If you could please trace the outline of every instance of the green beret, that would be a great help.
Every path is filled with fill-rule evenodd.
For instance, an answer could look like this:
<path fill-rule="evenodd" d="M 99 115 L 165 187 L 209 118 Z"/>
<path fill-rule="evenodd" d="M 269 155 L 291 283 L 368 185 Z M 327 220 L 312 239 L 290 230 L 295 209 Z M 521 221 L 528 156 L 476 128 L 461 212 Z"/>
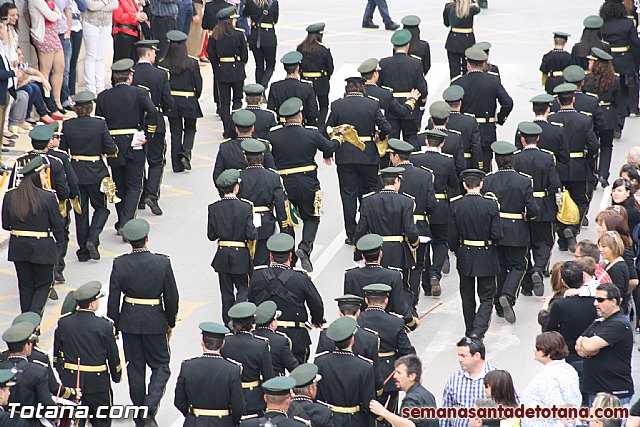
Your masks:
<path fill-rule="evenodd" d="M 303 107 L 303 103 L 301 99 L 296 97 L 292 97 L 283 102 L 280 107 L 278 112 L 281 116 L 286 117 L 290 117 L 295 115 L 302 111 Z"/>
<path fill-rule="evenodd" d="M 514 144 L 504 141 L 496 141 L 491 144 L 491 149 L 495 154 L 500 155 L 506 155 L 513 154 L 517 149 Z"/>
<path fill-rule="evenodd" d="M 366 296 L 387 296 L 392 290 L 391 286 L 384 284 L 371 284 L 362 288 Z"/>
<path fill-rule="evenodd" d="M 429 109 L 429 114 L 430 112 L 431 117 L 438 119 L 445 119 L 450 116 L 451 108 L 446 102 L 442 101 L 437 101 L 432 103 Z"/>
<path fill-rule="evenodd" d="M 594 46 L 591 50 L 593 57 L 593 59 L 605 61 L 610 61 L 613 59 L 612 55 L 601 49 Z"/>
<path fill-rule="evenodd" d="M 363 301 L 364 300 L 362 297 L 350 294 L 346 294 L 335 298 L 334 300 L 337 301 L 339 306 L 340 306 L 341 303 L 348 304 L 355 304 L 360 305 Z"/>
<path fill-rule="evenodd" d="M 374 71 L 379 70 L 378 66 L 379 62 L 376 58 L 370 58 L 361 63 L 357 70 L 359 73 L 364 74 L 370 73 Z"/>
<path fill-rule="evenodd" d="M 300 365 L 290 372 L 289 377 L 294 379 L 296 382 L 295 387 L 304 387 L 313 383 L 321 380 L 322 376 L 318 374 L 318 367 L 313 363 L 306 363 Z"/>
<path fill-rule="evenodd" d="M 179 43 L 187 41 L 188 37 L 188 35 L 181 31 L 177 30 L 172 30 L 166 33 L 166 39 L 172 43 Z"/>
<path fill-rule="evenodd" d="M 236 6 L 230 6 L 232 7 L 227 7 L 218 11 L 216 15 L 217 19 L 220 20 L 224 20 L 233 18 L 237 18 L 238 16 L 236 12 Z"/>
<path fill-rule="evenodd" d="M 135 64 L 134 61 L 129 58 L 124 58 L 126 59 L 121 59 L 115 62 L 111 65 L 111 70 L 115 72 L 133 71 L 132 70 Z"/>
<path fill-rule="evenodd" d="M 243 89 L 246 95 L 251 96 L 256 96 L 263 95 L 265 91 L 265 87 L 260 84 L 255 83 L 253 84 L 249 84 L 245 85 Z"/>
<path fill-rule="evenodd" d="M 296 51 L 292 51 L 287 53 L 281 58 L 280 62 L 286 65 L 289 65 L 298 64 L 302 61 L 303 57 L 303 53 Z"/>
<path fill-rule="evenodd" d="M 553 102 L 554 98 L 552 95 L 545 93 L 536 96 L 530 99 L 530 102 L 535 103 L 549 103 Z"/>
<path fill-rule="evenodd" d="M 216 180 L 216 184 L 219 188 L 223 188 L 230 187 L 240 182 L 241 182 L 240 175 L 240 171 L 236 169 L 227 169 L 220 174 Z"/>
<path fill-rule="evenodd" d="M 402 154 L 411 154 L 415 149 L 412 145 L 406 142 L 399 139 L 391 138 L 388 141 L 388 146 L 391 151 Z"/>
<path fill-rule="evenodd" d="M 473 47 L 465 50 L 465 54 L 466 58 L 467 58 L 474 61 L 478 61 L 480 62 L 485 61 L 488 59 L 488 55 L 483 50 L 474 48 Z"/>
<path fill-rule="evenodd" d="M 553 92 L 557 94 L 568 93 L 572 93 L 576 91 L 577 90 L 577 86 L 575 84 L 571 83 L 564 83 L 557 86 L 553 89 Z"/>
<path fill-rule="evenodd" d="M 355 334 L 358 325 L 356 320 L 351 317 L 343 316 L 334 321 L 329 327 L 326 331 L 326 336 L 330 339 L 335 342 L 340 342 L 344 341 L 348 339 Z"/>
<path fill-rule="evenodd" d="M 357 83 L 365 85 L 366 81 L 367 80 L 360 76 L 356 76 L 352 77 L 348 77 L 344 80 L 348 83 Z"/>
<path fill-rule="evenodd" d="M 17 372 L 16 372 L 12 369 L 4 369 L 0 370 L 0 388 L 10 387 L 16 384 L 14 383 L 16 382 L 11 381 L 15 376 Z"/>
<path fill-rule="evenodd" d="M 2 338 L 7 344 L 18 343 L 24 342 L 28 340 L 32 337 L 34 329 L 32 324 L 28 322 L 21 322 L 13 325 L 3 333 Z"/>
<path fill-rule="evenodd" d="M 310 34 L 317 33 L 323 33 L 325 28 L 325 23 L 313 23 L 315 24 L 311 24 L 306 27 L 306 32 Z"/>
<path fill-rule="evenodd" d="M 24 312 L 16 317 L 11 324 L 13 325 L 24 322 L 30 323 L 33 325 L 33 329 L 36 330 L 40 326 L 41 318 L 37 313 L 33 312 Z"/>
<path fill-rule="evenodd" d="M 418 16 L 414 15 L 409 15 L 402 18 L 401 23 L 403 26 L 408 27 L 416 27 L 420 25 L 421 21 L 421 20 Z"/>
<path fill-rule="evenodd" d="M 270 300 L 266 300 L 257 307 L 255 314 L 256 318 L 255 321 L 256 325 L 264 325 L 269 323 L 279 316 L 276 303 Z"/>
<path fill-rule="evenodd" d="M 144 48 L 152 48 L 157 50 L 157 45 L 159 44 L 159 40 L 140 40 L 136 42 L 133 44 L 137 47 Z M 167 33 L 167 38 L 169 38 L 169 33 L 171 33 L 171 31 Z"/>
<path fill-rule="evenodd" d="M 222 338 L 231 332 L 227 327 L 220 324 L 213 322 L 204 322 L 199 324 L 199 328 L 203 334 L 210 335 L 214 337 Z"/>
<path fill-rule="evenodd" d="M 52 139 L 54 135 L 55 131 L 54 127 L 50 125 L 35 125 L 29 133 L 29 137 L 33 140 L 40 141 L 48 141 Z"/>
<path fill-rule="evenodd" d="M 452 85 L 445 89 L 443 93 L 443 97 L 444 101 L 449 102 L 456 102 L 461 100 L 464 96 L 464 89 L 460 86 L 456 85 Z"/>
<path fill-rule="evenodd" d="M 257 308 L 255 304 L 250 302 L 242 302 L 236 304 L 230 308 L 228 312 L 228 316 L 232 319 L 247 319 L 253 317 L 256 313 Z"/>
<path fill-rule="evenodd" d="M 76 93 L 73 97 L 73 101 L 77 104 L 84 104 L 89 103 L 95 100 L 95 94 L 89 91 L 81 91 L 83 92 Z"/>
<path fill-rule="evenodd" d="M 265 144 L 258 140 L 251 138 L 246 138 L 248 139 L 243 139 L 241 143 L 241 147 L 245 153 L 250 154 L 259 154 L 265 152 Z"/>
<path fill-rule="evenodd" d="M 386 168 L 379 170 L 379 175 L 382 176 L 400 176 L 404 173 L 405 169 L 402 167 L 386 167 Z"/>
<path fill-rule="evenodd" d="M 60 314 L 62 315 L 75 312 L 77 305 L 76 301 L 74 297 L 74 292 L 76 291 L 70 291 L 65 298 L 62 305 Z"/>
<path fill-rule="evenodd" d="M 133 241 L 141 240 L 147 237 L 150 229 L 149 223 L 145 219 L 138 218 L 132 219 L 127 222 L 122 229 L 122 237 L 130 242 Z"/>
<path fill-rule="evenodd" d="M 487 175 L 484 171 L 477 169 L 467 169 L 463 171 L 460 174 L 463 179 L 467 176 L 476 176 L 482 179 Z"/>
<path fill-rule="evenodd" d="M 581 67 L 577 65 L 570 65 L 563 70 L 563 74 L 564 80 L 568 83 L 578 83 L 585 79 L 585 70 Z"/>
<path fill-rule="evenodd" d="M 384 242 L 383 238 L 377 234 L 366 234 L 359 239 L 356 243 L 356 249 L 362 252 L 367 252 L 375 250 L 381 248 Z"/>
<path fill-rule="evenodd" d="M 604 22 L 603 18 L 599 16 L 595 15 L 591 15 L 584 19 L 583 24 L 585 28 L 590 29 L 599 29 L 603 26 Z"/>
<path fill-rule="evenodd" d="M 391 43 L 395 46 L 402 46 L 406 45 L 411 41 L 412 35 L 409 31 L 405 29 L 403 29 L 395 31 L 391 38 Z"/>
<path fill-rule="evenodd" d="M 537 124 L 533 122 L 523 121 L 518 124 L 518 130 L 521 134 L 526 135 L 538 135 L 542 134 L 542 128 Z"/>
<path fill-rule="evenodd" d="M 250 111 L 245 109 L 240 110 L 236 111 L 232 114 L 232 119 L 235 125 L 241 127 L 250 127 L 254 125 L 256 121 L 256 117 L 254 113 Z"/>
<path fill-rule="evenodd" d="M 278 233 L 268 238 L 266 245 L 268 250 L 275 253 L 285 253 L 293 251 L 295 244 L 295 239 L 291 235 L 284 233 Z"/>
<path fill-rule="evenodd" d="M 278 376 L 270 379 L 262 383 L 262 387 L 266 395 L 286 395 L 290 394 L 291 389 L 296 386 L 296 380 L 288 376 Z"/>
<path fill-rule="evenodd" d="M 34 173 L 38 173 L 49 166 L 43 157 L 38 155 L 32 159 L 24 166 L 18 171 L 22 176 L 26 176 L 30 175 Z M 38 127 L 43 127 L 41 126 L 35 126 Z"/>
<path fill-rule="evenodd" d="M 427 137 L 428 140 L 437 140 L 444 141 L 445 138 L 446 140 L 447 135 L 446 133 L 437 129 L 431 129 L 424 132 L 424 133 Z"/>
<path fill-rule="evenodd" d="M 74 292 L 73 296 L 77 303 L 91 302 L 92 301 L 99 298 L 101 298 L 105 295 L 101 291 L 102 284 L 98 281 L 91 281 L 81 286 Z"/>
<path fill-rule="evenodd" d="M 492 45 L 488 42 L 484 41 L 476 43 L 472 47 L 473 49 L 477 49 L 487 52 L 490 50 L 491 46 Z"/>
<path fill-rule="evenodd" d="M 571 35 L 565 32 L 555 31 L 553 32 L 554 38 L 557 38 L 567 40 L 570 36 Z"/>

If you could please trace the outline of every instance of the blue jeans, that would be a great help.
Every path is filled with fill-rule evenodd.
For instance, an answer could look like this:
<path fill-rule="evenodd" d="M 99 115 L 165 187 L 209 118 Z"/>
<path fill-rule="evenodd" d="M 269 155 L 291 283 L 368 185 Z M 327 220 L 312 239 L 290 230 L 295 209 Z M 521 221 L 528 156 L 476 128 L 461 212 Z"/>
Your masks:
<path fill-rule="evenodd" d="M 71 96 L 75 95 L 76 89 L 76 69 L 83 38 L 83 34 L 82 30 L 76 32 L 72 31 L 71 33 L 72 51 L 70 59 L 69 75 L 68 84 L 68 91 Z M 64 106 L 64 99 L 63 101 L 62 101 Z M 61 91 L 61 95 L 63 94 Z"/>
<path fill-rule="evenodd" d="M 64 67 L 63 81 L 61 91 L 61 95 L 60 99 L 63 106 L 68 103 L 68 99 L 70 94 L 69 89 L 69 77 L 71 60 L 72 52 L 72 39 L 64 39 L 64 34 L 58 34 L 63 48 L 65 66 Z"/>
<path fill-rule="evenodd" d="M 35 104 L 36 111 L 40 117 L 49 114 L 42 95 L 42 90 L 39 84 L 34 82 L 32 82 L 20 87 L 19 91 L 20 90 L 26 92 L 29 96 L 27 108 L 26 118 L 28 118 L 32 108 Z"/>
<path fill-rule="evenodd" d="M 237 7 L 237 11 L 238 15 L 240 15 L 237 19 L 237 26 L 242 29 L 243 29 L 247 38 L 249 37 L 251 30 L 249 23 L 248 18 L 244 16 L 242 16 L 242 11 L 244 7 L 244 4 L 246 0 L 240 0 L 240 2 Z"/>
<path fill-rule="evenodd" d="M 363 23 L 368 23 L 373 21 L 373 14 L 377 6 L 382 17 L 385 25 L 389 24 L 393 22 L 389 14 L 388 6 L 386 0 L 368 0 L 365 10 L 363 19 Z"/>
<path fill-rule="evenodd" d="M 179 4 L 179 10 L 177 20 L 177 29 L 188 35 L 190 31 L 191 22 L 193 17 L 193 4 L 191 1 L 187 2 L 184 1 Z"/>

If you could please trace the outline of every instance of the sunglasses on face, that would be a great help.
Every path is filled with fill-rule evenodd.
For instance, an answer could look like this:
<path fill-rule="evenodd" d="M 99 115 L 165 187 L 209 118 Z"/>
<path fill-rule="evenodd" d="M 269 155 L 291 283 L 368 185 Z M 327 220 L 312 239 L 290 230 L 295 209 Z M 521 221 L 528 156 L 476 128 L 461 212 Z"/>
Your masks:
<path fill-rule="evenodd" d="M 595 300 L 599 303 L 603 303 L 605 301 L 610 300 L 609 298 L 601 297 L 595 297 Z"/>

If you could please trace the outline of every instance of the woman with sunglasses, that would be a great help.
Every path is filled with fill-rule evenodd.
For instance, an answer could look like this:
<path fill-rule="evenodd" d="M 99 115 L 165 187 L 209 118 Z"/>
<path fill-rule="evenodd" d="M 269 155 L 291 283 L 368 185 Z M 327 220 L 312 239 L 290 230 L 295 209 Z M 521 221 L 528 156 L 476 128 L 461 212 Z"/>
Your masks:
<path fill-rule="evenodd" d="M 598 239 L 598 245 L 603 259 L 606 264 L 605 269 L 611 278 L 612 282 L 620 291 L 622 297 L 621 308 L 627 316 L 629 312 L 629 306 L 628 302 L 630 297 L 629 292 L 629 283 L 630 277 L 629 268 L 623 257 L 624 249 L 624 244 L 620 234 L 614 231 L 608 231 Z"/>

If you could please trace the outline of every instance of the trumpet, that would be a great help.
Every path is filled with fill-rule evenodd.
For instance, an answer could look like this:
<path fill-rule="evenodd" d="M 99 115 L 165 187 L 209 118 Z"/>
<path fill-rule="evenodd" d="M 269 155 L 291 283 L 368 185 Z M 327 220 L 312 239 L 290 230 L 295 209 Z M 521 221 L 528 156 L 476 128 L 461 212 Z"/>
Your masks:
<path fill-rule="evenodd" d="M 116 204 L 121 202 L 121 200 L 116 194 L 117 189 L 115 183 L 111 177 L 108 176 L 103 179 L 102 184 L 102 190 L 106 197 L 107 202 L 110 203 Z"/>
<path fill-rule="evenodd" d="M 338 140 L 341 144 L 345 141 L 353 145 L 362 151 L 364 151 L 366 146 L 364 142 L 361 141 L 357 131 L 354 126 L 347 124 L 343 124 L 345 125 L 340 125 L 333 128 L 331 127 L 327 127 L 327 131 L 330 139 L 334 139 Z"/>

